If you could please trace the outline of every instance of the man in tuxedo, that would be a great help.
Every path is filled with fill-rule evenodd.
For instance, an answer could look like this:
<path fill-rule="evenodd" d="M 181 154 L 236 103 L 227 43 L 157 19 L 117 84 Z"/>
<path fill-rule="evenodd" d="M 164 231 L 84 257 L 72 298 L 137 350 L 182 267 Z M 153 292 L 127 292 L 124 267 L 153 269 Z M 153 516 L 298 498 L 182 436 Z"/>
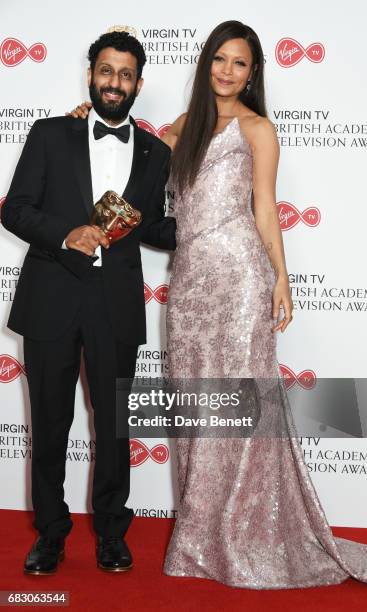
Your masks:
<path fill-rule="evenodd" d="M 59 117 L 36 121 L 31 130 L 16 169 L 10 189 L 2 209 L 2 222 L 5 227 L 30 245 L 24 261 L 8 324 L 9 328 L 24 336 L 24 356 L 30 394 L 32 423 L 32 497 L 35 514 L 34 526 L 40 533 L 26 559 L 24 569 L 31 574 L 54 573 L 64 553 L 64 541 L 72 526 L 68 507 L 64 500 L 65 459 L 69 431 L 73 420 L 75 389 L 79 374 L 81 349 L 83 349 L 96 433 L 96 459 L 93 484 L 93 523 L 97 538 L 97 561 L 100 568 L 111 571 L 122 571 L 132 567 L 132 556 L 123 538 L 132 519 L 133 511 L 125 506 L 129 493 L 129 444 L 127 435 L 122 437 L 117 430 L 117 422 L 128 421 L 127 405 L 116 405 L 116 379 L 131 380 L 134 376 L 138 344 L 146 343 L 144 289 L 139 245 L 141 241 L 156 247 L 167 249 L 175 249 L 175 225 L 173 219 L 164 218 L 164 191 L 170 155 L 170 149 L 156 137 L 138 128 L 129 111 L 143 84 L 142 71 L 146 59 L 141 43 L 125 32 L 112 32 L 101 36 L 90 48 L 88 80 L 93 108 L 87 120 Z M 127 236 L 111 245 L 101 229 L 89 224 L 93 206 L 107 190 L 114 190 L 142 213 L 142 223 Z"/>

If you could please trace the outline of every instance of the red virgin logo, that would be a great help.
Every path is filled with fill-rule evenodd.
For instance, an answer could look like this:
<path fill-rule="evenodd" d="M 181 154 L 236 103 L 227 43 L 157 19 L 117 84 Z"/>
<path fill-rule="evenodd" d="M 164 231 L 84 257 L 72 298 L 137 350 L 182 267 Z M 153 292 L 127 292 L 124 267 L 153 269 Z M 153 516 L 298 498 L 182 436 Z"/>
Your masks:
<path fill-rule="evenodd" d="M 158 464 L 162 464 L 167 462 L 169 458 L 169 451 L 168 447 L 164 444 L 157 444 L 150 450 L 143 442 L 137 439 L 130 439 L 130 467 L 137 467 L 141 465 L 150 458 Z"/>
<path fill-rule="evenodd" d="M 8 67 L 13 67 L 24 61 L 26 57 L 28 57 L 35 62 L 39 63 L 45 60 L 47 53 L 46 47 L 42 42 L 35 43 L 28 48 L 20 41 L 15 38 L 7 38 L 1 43 L 0 52 L 0 58 L 3 64 Z"/>
<path fill-rule="evenodd" d="M 24 366 L 19 363 L 16 359 L 9 355 L 5 354 L 0 355 L 0 383 L 9 383 L 19 377 L 22 373 L 25 374 Z"/>
<path fill-rule="evenodd" d="M 144 290 L 145 304 L 149 303 L 152 299 L 156 300 L 159 304 L 167 304 L 168 292 L 168 284 L 161 284 L 156 289 L 152 289 L 144 282 Z"/>
<path fill-rule="evenodd" d="M 136 122 L 139 127 L 145 130 L 159 138 L 162 138 L 171 126 L 171 124 L 165 124 L 161 126 L 161 127 L 157 129 L 149 122 L 143 119 L 137 119 Z"/>
<path fill-rule="evenodd" d="M 316 384 L 316 375 L 314 371 L 310 370 L 304 370 L 297 374 L 294 372 L 287 366 L 283 364 L 279 364 L 279 368 L 284 382 L 285 388 L 288 390 L 298 383 L 303 389 L 308 390 L 312 389 Z"/>
<path fill-rule="evenodd" d="M 285 68 L 288 68 L 296 65 L 305 57 L 313 63 L 320 63 L 325 58 L 325 47 L 319 42 L 310 44 L 307 48 L 305 48 L 293 38 L 283 38 L 276 44 L 275 55 L 276 59 L 279 65 Z"/>
<path fill-rule="evenodd" d="M 301 221 L 309 227 L 315 227 L 320 223 L 321 215 L 320 210 L 316 207 L 312 206 L 307 208 L 302 212 L 297 209 L 297 207 L 290 203 L 285 201 L 281 201 L 277 203 L 278 214 L 281 230 L 286 231 L 291 229 L 297 225 Z"/>

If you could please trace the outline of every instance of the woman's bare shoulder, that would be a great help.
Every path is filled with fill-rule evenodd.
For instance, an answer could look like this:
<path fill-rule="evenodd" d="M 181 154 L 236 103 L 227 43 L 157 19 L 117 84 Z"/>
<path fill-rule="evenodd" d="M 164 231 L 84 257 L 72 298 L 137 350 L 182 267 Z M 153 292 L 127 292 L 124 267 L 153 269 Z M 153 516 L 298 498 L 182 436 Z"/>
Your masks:
<path fill-rule="evenodd" d="M 173 122 L 172 127 L 177 135 L 179 136 L 185 123 L 187 117 L 187 113 L 186 112 L 182 114 Z"/>
<path fill-rule="evenodd" d="M 273 123 L 266 117 L 261 116 L 256 113 L 252 111 L 251 112 L 242 114 L 238 117 L 241 128 L 252 132 L 264 134 L 273 134 L 275 131 L 275 127 Z"/>
<path fill-rule="evenodd" d="M 253 148 L 256 144 L 263 143 L 277 143 L 276 129 L 274 125 L 267 117 L 263 117 L 253 112 L 249 113 L 244 113 L 238 117 L 241 129 L 246 138 Z"/>
<path fill-rule="evenodd" d="M 165 134 L 162 139 L 173 151 L 180 135 L 186 120 L 187 113 L 183 113 L 173 123 Z"/>

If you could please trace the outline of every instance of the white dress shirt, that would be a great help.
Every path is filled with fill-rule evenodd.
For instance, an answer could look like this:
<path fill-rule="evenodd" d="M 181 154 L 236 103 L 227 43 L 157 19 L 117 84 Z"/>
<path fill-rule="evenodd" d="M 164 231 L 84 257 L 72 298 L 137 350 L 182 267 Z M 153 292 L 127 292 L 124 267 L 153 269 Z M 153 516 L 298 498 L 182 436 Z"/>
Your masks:
<path fill-rule="evenodd" d="M 131 172 L 134 146 L 134 129 L 131 125 L 129 141 L 125 144 L 112 134 L 108 134 L 102 138 L 95 140 L 93 130 L 95 122 L 99 121 L 110 127 L 96 112 L 92 107 L 88 117 L 89 145 L 89 150 L 92 182 L 93 202 L 96 203 L 107 190 L 112 190 L 122 195 L 126 186 Z M 102 266 L 102 261 L 101 246 L 98 246 L 95 253 L 99 258 L 94 262 L 94 266 Z M 123 122 L 112 127 L 116 128 L 130 123 L 130 115 Z"/>

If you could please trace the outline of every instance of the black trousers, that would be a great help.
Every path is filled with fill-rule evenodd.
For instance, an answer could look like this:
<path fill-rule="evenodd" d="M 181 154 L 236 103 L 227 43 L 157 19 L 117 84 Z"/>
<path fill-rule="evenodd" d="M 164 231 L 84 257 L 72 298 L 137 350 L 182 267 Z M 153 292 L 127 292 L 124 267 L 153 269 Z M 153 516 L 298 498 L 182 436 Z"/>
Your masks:
<path fill-rule="evenodd" d="M 30 395 L 32 426 L 32 498 L 35 515 L 34 525 L 39 532 L 52 538 L 65 537 L 73 527 L 68 507 L 64 500 L 65 465 L 68 437 L 74 414 L 75 390 L 80 368 L 81 349 L 83 348 L 86 371 L 94 413 L 94 422 L 96 437 L 96 457 L 93 484 L 92 502 L 94 513 L 93 525 L 98 536 L 124 535 L 133 517 L 133 511 L 125 507 L 130 487 L 130 458 L 128 437 L 119 437 L 117 430 L 117 421 L 121 422 L 121 411 L 123 411 L 122 420 L 128 419 L 127 402 L 116 402 L 116 378 L 130 379 L 134 377 L 138 346 L 122 345 L 116 341 L 106 314 L 101 270 L 93 268 L 83 283 L 83 298 L 78 315 L 72 326 L 62 338 L 56 341 L 42 342 L 24 338 L 24 355 Z"/>

